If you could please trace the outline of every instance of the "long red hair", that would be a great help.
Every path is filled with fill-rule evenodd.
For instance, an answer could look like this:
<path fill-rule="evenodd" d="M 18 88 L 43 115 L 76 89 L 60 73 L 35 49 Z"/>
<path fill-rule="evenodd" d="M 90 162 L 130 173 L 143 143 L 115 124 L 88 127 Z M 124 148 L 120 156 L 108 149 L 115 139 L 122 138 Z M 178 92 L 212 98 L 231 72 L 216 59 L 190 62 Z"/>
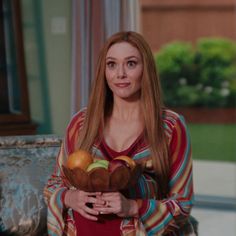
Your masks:
<path fill-rule="evenodd" d="M 99 136 L 99 130 L 104 128 L 106 119 L 112 111 L 113 103 L 113 95 L 107 84 L 105 76 L 106 58 L 107 52 L 112 45 L 116 43 L 125 41 L 138 49 L 142 57 L 143 65 L 143 70 L 141 92 L 141 107 L 143 116 L 146 139 L 150 147 L 154 168 L 156 172 L 157 179 L 160 190 L 160 197 L 164 197 L 168 191 L 169 163 L 167 141 L 164 130 L 163 119 L 162 120 L 163 107 L 160 81 L 157 74 L 155 63 L 152 52 L 149 46 L 142 36 L 138 33 L 129 31 L 127 32 L 119 32 L 110 37 L 105 43 L 102 49 L 98 60 L 95 78 L 93 84 L 87 109 L 86 116 L 83 127 L 79 135 L 78 147 L 86 150 L 90 150 L 94 142 Z"/>

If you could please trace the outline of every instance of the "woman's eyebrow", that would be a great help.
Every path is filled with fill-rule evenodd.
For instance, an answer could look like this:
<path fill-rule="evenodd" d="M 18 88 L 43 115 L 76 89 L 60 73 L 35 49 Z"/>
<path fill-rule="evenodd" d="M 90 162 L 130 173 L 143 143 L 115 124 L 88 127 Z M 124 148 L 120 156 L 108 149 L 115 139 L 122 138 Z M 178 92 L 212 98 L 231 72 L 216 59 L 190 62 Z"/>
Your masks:
<path fill-rule="evenodd" d="M 134 55 L 123 58 L 126 60 L 131 59 L 140 59 L 136 56 L 132 56 Z M 110 56 L 105 59 L 107 60 L 116 60 L 116 58 L 112 57 L 110 57 Z"/>
<path fill-rule="evenodd" d="M 138 59 L 138 57 L 136 56 L 129 56 L 124 59 Z"/>
<path fill-rule="evenodd" d="M 106 60 L 115 60 L 117 58 L 110 57 L 106 57 Z"/>

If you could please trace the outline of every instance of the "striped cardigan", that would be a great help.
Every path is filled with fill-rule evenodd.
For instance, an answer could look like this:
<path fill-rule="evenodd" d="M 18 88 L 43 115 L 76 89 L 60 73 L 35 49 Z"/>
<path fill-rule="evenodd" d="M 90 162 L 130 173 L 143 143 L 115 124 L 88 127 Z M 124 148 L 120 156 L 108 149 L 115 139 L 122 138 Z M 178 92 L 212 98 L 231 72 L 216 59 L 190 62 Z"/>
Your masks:
<path fill-rule="evenodd" d="M 193 202 L 193 191 L 192 168 L 191 151 L 190 140 L 183 117 L 170 110 L 165 110 L 163 117 L 165 131 L 168 138 L 171 168 L 170 167 L 169 193 L 167 198 L 162 200 L 157 200 L 156 197 L 158 189 L 158 185 L 152 177 L 154 173 L 149 148 L 145 146 L 138 150 L 132 157 L 135 161 L 145 163 L 145 169 L 136 186 L 130 190 L 130 194 L 131 198 L 137 199 L 140 206 L 139 213 L 139 218 L 123 218 L 121 228 L 123 235 L 135 235 L 139 236 L 148 235 L 188 235 L 183 232 L 192 225 L 188 222 Z M 80 128 L 81 129 L 86 112 L 84 108 L 74 116 L 67 128 L 66 135 L 58 156 L 54 172 L 45 187 L 44 192 L 45 200 L 48 206 L 48 234 L 51 236 L 65 235 L 76 236 L 76 229 L 73 218 L 72 209 L 66 209 L 63 204 L 62 198 L 66 190 L 71 187 L 63 174 L 62 165 L 66 162 L 68 155 L 74 151 Z M 98 145 L 94 145 L 92 151 L 99 159 L 105 159 Z"/>

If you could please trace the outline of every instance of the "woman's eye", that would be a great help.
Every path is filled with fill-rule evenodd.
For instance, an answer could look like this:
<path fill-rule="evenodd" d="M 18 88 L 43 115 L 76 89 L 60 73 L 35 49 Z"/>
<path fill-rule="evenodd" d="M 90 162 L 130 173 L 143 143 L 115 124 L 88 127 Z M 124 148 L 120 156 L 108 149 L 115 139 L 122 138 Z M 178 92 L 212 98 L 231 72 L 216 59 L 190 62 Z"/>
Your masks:
<path fill-rule="evenodd" d="M 135 61 L 129 61 L 128 60 L 127 65 L 129 68 L 134 68 L 137 64 L 137 62 Z"/>
<path fill-rule="evenodd" d="M 115 62 L 109 61 L 111 62 L 107 62 L 107 67 L 111 69 L 114 69 L 115 67 Z"/>

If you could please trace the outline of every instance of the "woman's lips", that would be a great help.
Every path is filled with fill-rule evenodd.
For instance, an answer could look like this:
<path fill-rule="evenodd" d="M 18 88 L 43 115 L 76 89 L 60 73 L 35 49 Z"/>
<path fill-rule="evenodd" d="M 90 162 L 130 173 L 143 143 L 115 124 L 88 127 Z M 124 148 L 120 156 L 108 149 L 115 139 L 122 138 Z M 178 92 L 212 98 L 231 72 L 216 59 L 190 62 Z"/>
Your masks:
<path fill-rule="evenodd" d="M 124 88 L 129 86 L 131 84 L 127 82 L 128 83 L 116 83 L 115 86 L 120 88 Z"/>

